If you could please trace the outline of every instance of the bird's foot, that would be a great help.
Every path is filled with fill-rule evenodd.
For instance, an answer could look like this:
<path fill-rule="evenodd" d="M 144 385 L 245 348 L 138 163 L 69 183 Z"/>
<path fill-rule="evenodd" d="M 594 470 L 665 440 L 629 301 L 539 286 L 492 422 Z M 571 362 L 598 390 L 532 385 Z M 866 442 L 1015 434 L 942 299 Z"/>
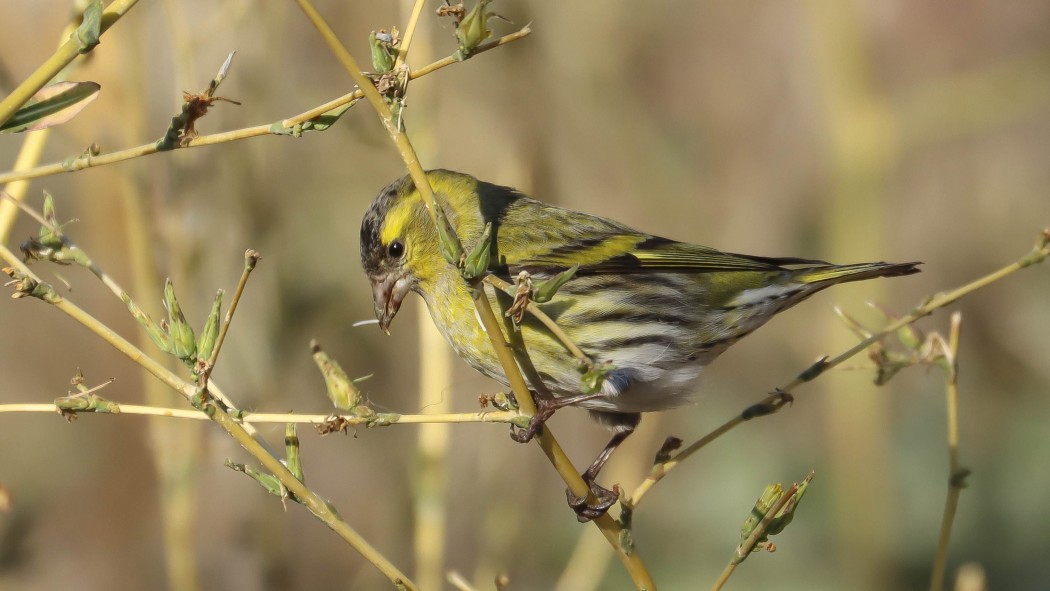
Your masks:
<path fill-rule="evenodd" d="M 534 437 L 542 432 L 545 422 L 553 416 L 554 412 L 563 405 L 544 399 L 536 399 L 537 412 L 530 419 L 527 428 L 518 428 L 512 425 L 510 435 L 511 439 L 519 443 L 529 443 Z"/>
<path fill-rule="evenodd" d="M 574 494 L 571 489 L 566 488 L 566 496 L 569 507 L 576 513 L 579 522 L 584 523 L 600 517 L 605 514 L 614 503 L 619 499 L 621 492 L 619 485 L 614 485 L 612 490 L 604 488 L 592 480 L 586 480 L 586 474 L 585 478 L 590 490 L 590 494 L 581 497 Z M 592 503 L 588 502 L 592 496 L 596 500 Z"/>

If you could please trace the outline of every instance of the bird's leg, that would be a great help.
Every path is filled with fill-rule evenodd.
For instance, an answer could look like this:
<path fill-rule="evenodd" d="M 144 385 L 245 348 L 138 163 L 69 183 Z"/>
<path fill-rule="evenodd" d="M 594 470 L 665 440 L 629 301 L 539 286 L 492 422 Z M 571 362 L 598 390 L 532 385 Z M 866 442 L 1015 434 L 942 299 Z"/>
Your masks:
<path fill-rule="evenodd" d="M 580 497 L 574 494 L 571 489 L 566 488 L 566 495 L 569 506 L 576 512 L 578 521 L 583 523 L 604 515 L 619 497 L 618 485 L 611 490 L 603 487 L 596 482 L 597 475 L 615 450 L 634 430 L 634 425 L 627 427 L 623 427 L 613 435 L 609 442 L 586 471 L 581 476 L 589 488 L 591 494 Z M 597 500 L 593 503 L 588 503 L 590 495 Z"/>
<path fill-rule="evenodd" d="M 537 412 L 531 417 L 527 429 L 515 428 L 512 424 L 510 436 L 513 440 L 519 443 L 526 443 L 530 441 L 541 432 L 546 421 L 552 417 L 555 411 L 566 406 L 574 405 L 601 397 L 606 395 L 599 392 L 590 394 L 584 394 L 550 399 L 534 397 L 537 408 Z"/>

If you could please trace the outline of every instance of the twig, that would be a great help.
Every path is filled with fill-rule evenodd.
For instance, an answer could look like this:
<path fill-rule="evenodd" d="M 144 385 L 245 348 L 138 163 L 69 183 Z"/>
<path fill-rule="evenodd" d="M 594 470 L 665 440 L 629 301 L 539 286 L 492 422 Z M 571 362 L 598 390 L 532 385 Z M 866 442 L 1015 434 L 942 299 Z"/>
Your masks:
<path fill-rule="evenodd" d="M 75 157 L 64 161 L 0 174 L 0 184 L 82 170 L 116 163 L 157 153 L 156 140 L 146 144 L 110 153 Z M 279 131 L 275 131 L 273 124 L 265 124 L 219 133 L 199 136 L 188 140 L 179 149 L 207 146 L 267 135 L 284 135 Z M 360 90 L 355 90 L 307 111 L 281 121 L 281 130 L 287 130 L 339 107 L 364 98 L 364 93 Z M 516 32 L 479 46 L 474 55 L 520 39 L 530 34 L 532 30 L 528 26 Z M 453 57 L 446 57 L 409 74 L 410 81 L 429 74 L 458 62 Z"/>
<path fill-rule="evenodd" d="M 956 312 L 952 315 L 949 340 L 944 352 L 948 366 L 946 384 L 947 439 L 949 453 L 950 469 L 947 495 L 938 544 L 933 565 L 930 587 L 931 591 L 939 591 L 943 588 L 949 541 L 954 518 L 957 510 L 961 490 L 965 487 L 965 479 L 969 471 L 961 467 L 959 462 L 957 401 L 958 397 L 958 350 L 961 327 L 961 314 Z"/>
<path fill-rule="evenodd" d="M 431 424 L 472 423 L 509 423 L 523 416 L 519 411 L 485 411 L 469 413 L 413 414 L 381 413 L 378 418 L 349 414 L 326 414 L 265 413 L 242 411 L 233 416 L 236 422 L 244 424 L 272 423 L 323 424 L 337 420 L 352 426 L 360 425 Z M 119 409 L 119 414 L 155 416 L 197 420 L 209 420 L 207 414 L 196 409 L 174 408 L 127 404 L 112 402 L 114 408 Z M 14 403 L 0 405 L 0 413 L 19 412 L 53 413 L 58 411 L 58 407 L 52 403 Z"/>
<path fill-rule="evenodd" d="M 425 0 L 416 0 L 413 6 L 402 41 L 399 48 L 399 52 L 394 64 L 394 70 L 401 66 L 407 59 L 408 53 L 415 35 L 420 16 L 424 7 Z"/>
<path fill-rule="evenodd" d="M 284 464 L 271 454 L 220 406 L 208 400 L 204 407 L 205 413 L 235 439 L 240 445 L 257 459 L 263 467 L 279 479 L 284 486 L 299 499 L 302 504 L 394 582 L 405 585 L 409 589 L 415 589 L 407 577 L 343 520 L 329 503 L 307 487 L 292 474 Z M 88 313 L 52 290 L 48 298 L 41 298 L 68 315 L 175 390 L 188 400 L 192 401 L 198 393 L 198 388 L 179 377 Z M 0 257 L 16 271 L 41 285 L 46 285 L 4 245 L 0 244 Z"/>
<path fill-rule="evenodd" d="M 1042 231 L 1033 249 L 1018 260 L 976 280 L 953 290 L 936 294 L 904 316 L 891 323 L 884 329 L 862 340 L 855 346 L 831 359 L 825 358 L 803 371 L 795 379 L 738 415 L 699 440 L 684 448 L 667 461 L 654 465 L 649 475 L 636 489 L 626 503 L 630 507 L 636 507 L 642 498 L 653 485 L 687 458 L 712 441 L 747 420 L 777 411 L 790 401 L 790 395 L 785 394 L 798 386 L 814 379 L 829 369 L 842 363 L 878 341 L 940 308 L 944 307 L 975 291 L 998 281 L 1021 269 L 1044 261 L 1050 254 L 1050 226 Z"/>
<path fill-rule="evenodd" d="M 212 352 L 206 363 L 205 367 L 201 374 L 203 384 L 207 384 L 216 363 L 233 317 L 250 275 L 261 256 L 257 251 L 250 249 L 245 252 L 245 263 L 243 271 L 223 321 Z"/>

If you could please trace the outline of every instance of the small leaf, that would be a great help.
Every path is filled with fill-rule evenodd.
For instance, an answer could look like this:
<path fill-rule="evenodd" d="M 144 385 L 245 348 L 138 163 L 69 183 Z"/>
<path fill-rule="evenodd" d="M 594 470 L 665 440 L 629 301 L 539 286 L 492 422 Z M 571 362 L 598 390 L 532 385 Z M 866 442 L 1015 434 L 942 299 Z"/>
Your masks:
<path fill-rule="evenodd" d="M 434 205 L 437 222 L 437 228 L 439 239 L 439 250 L 445 260 L 456 267 L 460 267 L 463 255 L 463 249 L 457 234 L 448 221 L 442 207 L 437 202 Z"/>
<path fill-rule="evenodd" d="M 378 33 L 375 30 L 370 33 L 369 38 L 373 67 L 376 73 L 384 73 L 392 70 L 399 52 L 396 47 L 399 42 L 397 29 L 396 28 L 389 34 L 385 29 L 381 29 Z"/>
<path fill-rule="evenodd" d="M 286 450 L 286 464 L 289 470 L 298 481 L 304 482 L 304 474 L 301 461 L 300 450 L 300 442 L 296 432 L 296 423 L 288 423 L 286 426 L 285 438 Z"/>
<path fill-rule="evenodd" d="M 80 45 L 79 53 L 86 54 L 99 44 L 100 40 L 103 9 L 101 0 L 94 0 L 84 9 L 83 18 L 81 24 L 72 34 L 72 38 L 76 39 Z"/>
<path fill-rule="evenodd" d="M 351 380 L 341 366 L 325 352 L 317 341 L 312 341 L 311 346 L 313 359 L 321 372 L 325 381 L 327 394 L 335 407 L 340 410 L 360 413 L 362 409 L 357 408 L 362 405 L 364 397 L 354 380 Z"/>
<path fill-rule="evenodd" d="M 220 312 L 224 293 L 221 289 L 217 291 L 210 313 L 207 318 L 198 340 L 197 347 L 197 355 L 202 361 L 206 361 L 210 359 L 221 327 Z"/>
<path fill-rule="evenodd" d="M 556 294 L 558 290 L 571 280 L 575 275 L 579 269 L 579 265 L 577 264 L 553 278 L 538 285 L 532 298 L 534 302 L 541 304 L 549 302 Z"/>
<path fill-rule="evenodd" d="M 485 10 L 491 0 L 478 0 L 471 10 L 467 12 L 459 23 L 455 32 L 457 38 L 459 42 L 459 48 L 456 54 L 456 58 L 461 61 L 470 57 L 479 44 L 492 35 L 492 31 L 488 29 L 488 18 L 492 15 Z"/>
<path fill-rule="evenodd" d="M 100 90 L 100 85 L 94 82 L 60 82 L 42 88 L 0 128 L 0 133 L 11 133 L 38 130 L 68 122 L 89 104 L 96 99 Z"/>
<path fill-rule="evenodd" d="M 193 364 L 196 359 L 196 341 L 194 331 L 185 318 L 177 299 L 172 282 L 170 278 L 165 281 L 164 294 L 164 304 L 168 314 L 168 332 L 172 349 L 171 353 L 188 364 Z"/>
<path fill-rule="evenodd" d="M 612 372 L 616 371 L 616 367 L 610 362 L 605 362 L 595 365 L 587 369 L 581 378 L 581 391 L 585 394 L 593 394 L 600 390 L 605 379 Z"/>
<path fill-rule="evenodd" d="M 466 257 L 462 271 L 463 276 L 470 281 L 483 275 L 488 269 L 491 257 L 492 235 L 492 225 L 490 221 L 485 226 L 483 233 L 471 251 Z"/>

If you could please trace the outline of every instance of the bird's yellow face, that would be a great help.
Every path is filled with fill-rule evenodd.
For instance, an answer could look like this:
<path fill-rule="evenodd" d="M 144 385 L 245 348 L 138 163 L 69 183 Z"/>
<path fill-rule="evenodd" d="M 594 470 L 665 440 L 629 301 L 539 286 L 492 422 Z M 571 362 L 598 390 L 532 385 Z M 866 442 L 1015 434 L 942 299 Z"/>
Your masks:
<path fill-rule="evenodd" d="M 420 292 L 437 282 L 442 275 L 456 272 L 440 254 L 436 230 L 423 201 L 412 180 L 406 177 L 384 188 L 376 198 L 363 219 L 361 230 L 361 250 L 362 264 L 371 282 L 375 312 L 381 328 L 386 331 L 408 293 L 412 291 Z M 475 196 L 476 180 L 465 175 L 433 171 L 428 173 L 428 179 L 440 203 L 444 206 L 450 221 L 457 226 L 457 213 L 466 204 L 458 202 Z M 476 229 L 456 227 L 460 233 L 474 234 Z M 473 197 L 476 209 L 477 197 Z"/>

